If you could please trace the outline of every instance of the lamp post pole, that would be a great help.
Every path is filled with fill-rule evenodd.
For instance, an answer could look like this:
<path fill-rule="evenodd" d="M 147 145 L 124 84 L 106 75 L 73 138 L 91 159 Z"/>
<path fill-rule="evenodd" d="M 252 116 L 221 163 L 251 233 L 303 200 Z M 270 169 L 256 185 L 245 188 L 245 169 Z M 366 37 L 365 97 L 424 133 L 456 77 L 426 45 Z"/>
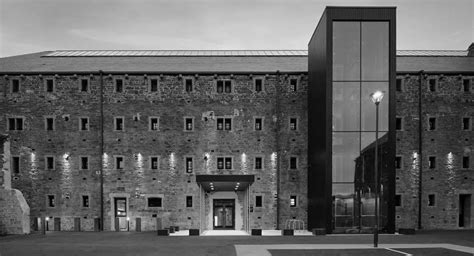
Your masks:
<path fill-rule="evenodd" d="M 378 239 L 379 217 L 379 209 L 378 204 L 379 192 L 378 171 L 378 129 L 379 107 L 379 101 L 377 101 L 376 103 L 375 101 L 376 109 L 376 131 L 375 152 L 375 166 L 374 170 L 375 198 L 375 218 L 374 239 L 374 247 L 378 247 Z"/>

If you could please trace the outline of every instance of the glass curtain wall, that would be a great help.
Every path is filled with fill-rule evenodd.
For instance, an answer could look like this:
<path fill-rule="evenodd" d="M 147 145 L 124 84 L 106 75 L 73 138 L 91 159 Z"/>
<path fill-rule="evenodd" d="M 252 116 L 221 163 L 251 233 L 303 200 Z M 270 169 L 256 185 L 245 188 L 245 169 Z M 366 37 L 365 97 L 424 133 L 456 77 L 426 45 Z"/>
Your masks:
<path fill-rule="evenodd" d="M 332 88 L 333 92 L 332 117 L 332 170 L 333 228 L 335 232 L 346 232 L 350 229 L 360 229 L 366 227 L 373 227 L 374 221 L 374 156 L 376 108 L 369 95 L 376 90 L 381 90 L 386 94 L 379 106 L 379 143 L 386 141 L 389 127 L 388 121 L 389 111 L 388 97 L 389 87 L 389 22 L 369 21 L 365 22 L 355 21 L 333 21 L 333 67 Z M 384 226 L 384 217 L 381 216 L 381 226 Z"/>

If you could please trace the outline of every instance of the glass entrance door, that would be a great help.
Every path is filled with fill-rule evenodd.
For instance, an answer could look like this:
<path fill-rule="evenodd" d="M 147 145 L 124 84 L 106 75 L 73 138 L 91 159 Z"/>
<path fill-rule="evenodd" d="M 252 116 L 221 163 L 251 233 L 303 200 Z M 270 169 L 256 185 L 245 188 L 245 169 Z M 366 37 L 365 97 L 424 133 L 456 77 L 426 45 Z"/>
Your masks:
<path fill-rule="evenodd" d="M 214 229 L 234 229 L 235 227 L 234 223 L 235 221 L 235 200 L 233 199 L 214 199 L 213 204 L 213 225 Z"/>

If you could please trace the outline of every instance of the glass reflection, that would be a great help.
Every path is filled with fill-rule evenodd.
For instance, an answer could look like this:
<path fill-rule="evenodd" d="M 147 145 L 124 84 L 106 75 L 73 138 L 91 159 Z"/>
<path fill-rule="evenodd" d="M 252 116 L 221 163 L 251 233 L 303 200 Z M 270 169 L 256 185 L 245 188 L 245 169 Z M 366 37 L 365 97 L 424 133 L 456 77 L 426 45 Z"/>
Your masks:
<path fill-rule="evenodd" d="M 333 82 L 333 131 L 358 131 L 360 128 L 360 82 Z"/>
<path fill-rule="evenodd" d="M 350 80 L 360 80 L 360 22 L 333 22 L 333 80 L 345 81 Z"/>
<path fill-rule="evenodd" d="M 348 132 L 338 132 L 333 134 L 332 159 L 332 176 L 333 182 L 354 182 L 355 166 L 355 161 L 359 155 L 359 132 L 346 133 Z"/>
<path fill-rule="evenodd" d="M 389 95 L 388 82 L 362 82 L 361 95 L 361 123 L 362 131 L 375 131 L 376 111 L 375 105 L 370 98 L 370 94 L 375 91 L 379 90 L 384 92 L 384 98 L 379 105 L 379 131 L 388 131 L 389 101 Z"/>
<path fill-rule="evenodd" d="M 354 223 L 354 184 L 333 184 L 333 195 L 334 217 L 334 224 L 336 228 L 341 227 L 353 227 Z"/>
<path fill-rule="evenodd" d="M 372 81 L 376 80 L 381 81 L 388 81 L 389 61 L 388 54 L 389 56 L 389 31 L 388 22 L 362 22 L 361 27 L 361 56 L 362 63 L 361 67 L 362 75 L 362 80 L 368 81 Z"/>

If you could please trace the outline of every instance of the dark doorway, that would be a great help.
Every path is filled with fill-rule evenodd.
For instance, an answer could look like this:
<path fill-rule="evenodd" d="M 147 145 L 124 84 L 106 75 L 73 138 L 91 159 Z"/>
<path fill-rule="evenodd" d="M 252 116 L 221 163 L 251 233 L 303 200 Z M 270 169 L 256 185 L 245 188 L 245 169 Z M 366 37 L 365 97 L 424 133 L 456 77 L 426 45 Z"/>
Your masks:
<path fill-rule="evenodd" d="M 213 204 L 213 229 L 235 229 L 235 199 L 214 199 Z"/>
<path fill-rule="evenodd" d="M 127 202 L 126 198 L 120 198 L 122 197 L 118 198 L 114 198 L 114 205 L 115 225 L 115 230 L 118 231 L 128 231 L 127 209 Z"/>
<path fill-rule="evenodd" d="M 471 220 L 471 195 L 469 194 L 460 194 L 459 197 L 459 227 L 471 228 L 470 218 Z"/>

